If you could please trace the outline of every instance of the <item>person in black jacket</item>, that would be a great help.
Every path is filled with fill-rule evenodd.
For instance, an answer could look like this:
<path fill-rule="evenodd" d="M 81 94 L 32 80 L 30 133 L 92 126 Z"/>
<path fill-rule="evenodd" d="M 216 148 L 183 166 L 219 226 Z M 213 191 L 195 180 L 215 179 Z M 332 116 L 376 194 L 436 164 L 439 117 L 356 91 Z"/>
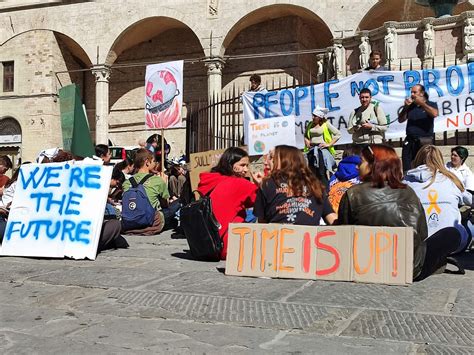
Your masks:
<path fill-rule="evenodd" d="M 366 225 L 371 226 L 413 227 L 413 244 L 414 248 L 413 267 L 413 280 L 422 280 L 446 265 L 446 258 L 453 251 L 445 245 L 444 241 L 448 241 L 454 238 L 460 238 L 459 232 L 453 227 L 444 229 L 429 237 L 424 209 L 419 199 L 413 190 L 402 182 L 402 169 L 401 162 L 393 148 L 379 144 L 374 144 L 366 147 L 362 150 L 361 157 L 362 161 L 359 168 L 362 184 L 352 186 L 343 197 L 339 206 L 338 217 L 338 224 Z"/>

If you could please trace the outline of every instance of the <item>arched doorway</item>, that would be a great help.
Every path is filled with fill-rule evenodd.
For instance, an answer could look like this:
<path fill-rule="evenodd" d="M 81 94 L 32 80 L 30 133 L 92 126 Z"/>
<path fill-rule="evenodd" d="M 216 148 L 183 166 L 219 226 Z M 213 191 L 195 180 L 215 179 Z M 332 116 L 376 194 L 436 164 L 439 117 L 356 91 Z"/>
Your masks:
<path fill-rule="evenodd" d="M 0 155 L 7 155 L 11 160 L 13 164 L 13 171 L 21 162 L 21 155 L 22 133 L 21 127 L 19 123 L 16 119 L 12 117 L 7 116 L 0 119 Z"/>
<path fill-rule="evenodd" d="M 393 21 L 399 22 L 420 20 L 427 17 L 434 17 L 435 13 L 431 8 L 418 5 L 412 0 L 381 0 L 370 9 L 359 24 L 359 30 L 371 30 L 383 26 L 384 22 Z M 474 6 L 467 2 L 457 5 L 454 9 L 453 15 L 457 15 L 465 11 L 472 10 Z"/>
<path fill-rule="evenodd" d="M 204 52 L 199 39 L 191 28 L 182 22 L 173 18 L 160 16 L 147 18 L 128 27 L 117 39 L 110 50 L 106 64 L 112 66 L 112 72 L 109 82 L 109 136 L 116 144 L 125 145 L 136 145 L 139 139 L 145 139 L 154 132 L 145 130 L 144 117 L 145 73 L 147 64 L 179 60 L 186 60 L 184 64 L 183 93 L 183 105 L 182 116 L 185 121 L 185 113 L 191 111 L 193 106 L 197 107 L 199 102 L 207 102 L 207 70 L 204 64 L 198 60 L 204 58 Z M 183 124 L 183 129 L 170 129 L 165 131 L 166 138 L 172 147 L 172 151 L 177 154 L 184 153 L 185 149 L 185 130 Z M 196 59 L 195 63 L 188 59 Z"/>
<path fill-rule="evenodd" d="M 228 60 L 224 68 L 223 86 L 229 89 L 235 82 L 239 87 L 248 85 L 248 78 L 252 73 L 257 72 L 262 76 L 263 84 L 271 89 L 275 82 L 276 87 L 283 85 L 288 81 L 297 84 L 315 82 L 316 78 L 316 53 L 296 54 L 281 56 L 281 52 L 287 52 L 323 49 L 331 45 L 332 33 L 322 19 L 309 9 L 303 7 L 285 4 L 265 6 L 246 15 L 235 24 L 224 39 L 223 45 L 226 56 L 259 54 L 264 53 L 274 53 L 274 56 L 262 58 L 253 58 L 242 60 Z"/>

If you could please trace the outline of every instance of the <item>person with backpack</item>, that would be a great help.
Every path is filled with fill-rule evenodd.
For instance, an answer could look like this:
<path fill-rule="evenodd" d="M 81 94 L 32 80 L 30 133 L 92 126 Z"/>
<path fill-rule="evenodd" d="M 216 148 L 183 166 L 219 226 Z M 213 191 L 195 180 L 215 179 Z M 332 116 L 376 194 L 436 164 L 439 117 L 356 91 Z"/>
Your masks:
<path fill-rule="evenodd" d="M 353 143 L 362 145 L 369 144 L 378 144 L 383 143 L 385 136 L 385 132 L 387 129 L 387 118 L 383 110 L 378 102 L 372 102 L 372 94 L 370 90 L 365 88 L 360 91 L 359 98 L 361 106 L 355 109 L 350 115 L 349 120 L 348 133 L 352 134 Z"/>
<path fill-rule="evenodd" d="M 168 207 L 169 201 L 169 194 L 167 185 L 162 178 L 151 173 L 155 167 L 156 163 L 153 153 L 146 149 L 141 148 L 137 152 L 134 161 L 134 166 L 137 173 L 123 183 L 122 210 L 122 229 L 125 234 L 144 235 L 151 235 L 158 234 L 165 228 L 165 216 L 161 207 Z"/>
<path fill-rule="evenodd" d="M 249 157 L 246 151 L 237 147 L 230 147 L 222 155 L 217 165 L 208 172 L 201 173 L 197 191 L 204 195 L 209 195 L 212 203 L 212 207 L 215 217 L 221 226 L 219 233 L 224 243 L 221 253 L 221 259 L 225 261 L 227 253 L 227 247 L 228 229 L 229 223 L 244 223 L 246 216 L 246 209 L 254 206 L 258 185 L 246 179 L 249 169 Z M 258 183 L 260 179 L 259 175 L 253 178 Z"/>

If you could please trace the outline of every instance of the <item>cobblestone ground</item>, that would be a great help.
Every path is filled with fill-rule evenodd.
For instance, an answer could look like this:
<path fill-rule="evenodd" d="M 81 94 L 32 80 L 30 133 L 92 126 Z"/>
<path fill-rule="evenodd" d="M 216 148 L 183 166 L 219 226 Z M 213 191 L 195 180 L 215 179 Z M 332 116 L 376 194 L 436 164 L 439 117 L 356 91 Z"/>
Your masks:
<path fill-rule="evenodd" d="M 474 354 L 474 253 L 464 255 L 461 260 L 468 268 L 465 275 L 436 275 L 407 287 L 320 281 L 243 278 L 223 275 L 225 263 L 206 263 L 189 260 L 186 240 L 172 238 L 171 233 L 152 237 L 127 237 L 131 247 L 126 250 L 113 250 L 101 253 L 95 261 L 56 260 L 0 257 L 0 352 L 4 354 L 99 353 L 254 353 L 385 354 L 389 353 Z"/>

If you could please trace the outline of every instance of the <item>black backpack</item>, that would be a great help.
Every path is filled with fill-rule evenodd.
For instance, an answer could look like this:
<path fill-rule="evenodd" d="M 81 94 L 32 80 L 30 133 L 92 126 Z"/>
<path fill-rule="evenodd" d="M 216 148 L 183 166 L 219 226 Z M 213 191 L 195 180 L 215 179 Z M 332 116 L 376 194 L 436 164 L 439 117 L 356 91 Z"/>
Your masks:
<path fill-rule="evenodd" d="M 223 243 L 220 237 L 219 232 L 220 225 L 213 213 L 212 208 L 211 200 L 209 196 L 213 189 L 203 196 L 199 191 L 194 191 L 200 194 L 199 200 L 194 200 L 187 205 L 181 208 L 180 217 L 180 224 L 184 231 L 191 253 L 196 259 L 204 261 L 219 261 L 221 252 L 223 248 Z"/>

